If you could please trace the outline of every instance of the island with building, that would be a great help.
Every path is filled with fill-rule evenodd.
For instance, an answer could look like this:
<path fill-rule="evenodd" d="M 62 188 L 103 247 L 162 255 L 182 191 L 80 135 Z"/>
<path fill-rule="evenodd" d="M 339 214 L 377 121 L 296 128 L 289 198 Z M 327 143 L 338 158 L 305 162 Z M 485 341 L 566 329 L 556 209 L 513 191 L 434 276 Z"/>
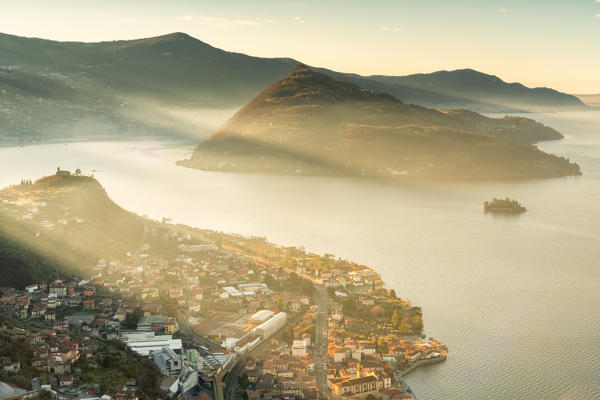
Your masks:
<path fill-rule="evenodd" d="M 526 207 L 522 206 L 518 201 L 507 197 L 504 199 L 494 198 L 490 201 L 484 201 L 484 209 L 486 212 L 507 213 L 521 213 L 527 211 Z"/>
<path fill-rule="evenodd" d="M 401 378 L 416 367 L 446 360 L 447 348 L 442 342 L 424 335 L 423 311 L 385 286 L 378 274 L 371 268 L 329 254 L 317 255 L 302 248 L 278 246 L 260 237 L 248 237 L 156 221 L 131 214 L 112 203 L 94 178 L 59 170 L 56 175 L 33 182 L 27 180 L 0 192 L 0 220 L 10 229 L 0 235 L 0 256 L 27 269 L 0 290 L 0 380 L 23 389 L 22 396 L 118 399 L 158 398 L 229 399 L 348 399 L 353 398 L 410 399 L 414 396 Z M 72 256 L 60 259 L 47 248 L 58 245 Z M 83 236 L 95 241 L 95 246 L 82 250 Z M 100 199 L 91 204 L 88 197 L 92 194 Z M 128 219 L 126 226 L 117 226 L 120 219 Z"/>

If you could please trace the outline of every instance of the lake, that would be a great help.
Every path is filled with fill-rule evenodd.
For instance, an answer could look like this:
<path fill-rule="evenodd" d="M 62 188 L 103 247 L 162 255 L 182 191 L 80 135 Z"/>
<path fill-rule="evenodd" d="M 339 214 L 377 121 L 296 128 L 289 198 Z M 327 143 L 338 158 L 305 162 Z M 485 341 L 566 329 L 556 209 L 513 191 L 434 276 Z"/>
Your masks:
<path fill-rule="evenodd" d="M 419 399 L 600 399 L 600 112 L 526 115 L 560 130 L 566 136 L 564 140 L 540 144 L 540 149 L 569 157 L 580 164 L 584 175 L 580 177 L 509 182 L 427 182 L 395 183 L 349 178 L 292 177 L 206 172 L 177 167 L 174 161 L 188 157 L 194 147 L 190 144 L 152 140 L 58 144 L 0 148 L 0 182 L 2 186 L 53 173 L 57 167 L 94 173 L 114 200 L 126 209 L 158 219 L 164 217 L 193 226 L 264 237 L 277 244 L 304 246 L 309 252 L 330 253 L 372 266 L 400 296 L 423 308 L 426 333 L 446 343 L 451 351 L 446 362 L 415 371 L 406 378 Z M 511 216 L 494 216 L 483 212 L 481 203 L 494 197 L 514 197 L 529 209 L 525 214 Z"/>

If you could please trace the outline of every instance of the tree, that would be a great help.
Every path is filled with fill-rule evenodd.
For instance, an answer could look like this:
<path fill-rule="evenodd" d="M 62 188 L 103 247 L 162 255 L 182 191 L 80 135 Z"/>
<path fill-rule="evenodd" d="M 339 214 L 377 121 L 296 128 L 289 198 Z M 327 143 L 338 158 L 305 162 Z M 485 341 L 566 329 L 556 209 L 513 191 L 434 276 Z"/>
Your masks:
<path fill-rule="evenodd" d="M 136 307 L 133 311 L 127 314 L 124 321 L 123 322 L 123 326 L 128 329 L 136 329 L 137 325 L 137 324 L 143 315 L 143 311 L 140 307 Z"/>
<path fill-rule="evenodd" d="M 400 323 L 398 327 L 399 331 L 402 333 L 408 333 L 412 330 L 411 329 L 409 322 L 407 318 L 403 318 Z"/>
<path fill-rule="evenodd" d="M 388 297 L 394 299 L 398 298 L 397 297 L 397 296 L 394 289 L 390 289 L 388 292 Z"/>
<path fill-rule="evenodd" d="M 377 305 L 372 307 L 371 311 L 374 316 L 379 317 L 383 316 L 385 311 L 384 307 L 381 305 Z"/>
<path fill-rule="evenodd" d="M 423 323 L 422 318 L 420 315 L 415 315 L 414 317 L 413 315 L 412 322 L 413 329 L 415 332 L 419 332 L 422 331 L 423 327 Z"/>
<path fill-rule="evenodd" d="M 391 321 L 393 325 L 393 326 L 398 327 L 400 326 L 402 320 L 402 316 L 400 314 L 398 309 L 395 309 L 392 315 Z"/>
<path fill-rule="evenodd" d="M 81 176 L 81 169 L 77 168 L 75 171 L 75 175 L 79 176 L 80 174 Z"/>

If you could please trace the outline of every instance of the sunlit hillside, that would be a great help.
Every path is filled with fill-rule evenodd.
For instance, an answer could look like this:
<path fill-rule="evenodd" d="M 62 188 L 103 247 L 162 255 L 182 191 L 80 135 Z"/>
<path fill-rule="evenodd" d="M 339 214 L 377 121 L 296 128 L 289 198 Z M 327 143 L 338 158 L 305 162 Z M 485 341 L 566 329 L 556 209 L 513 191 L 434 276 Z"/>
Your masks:
<path fill-rule="evenodd" d="M 553 129 L 525 118 L 490 119 L 466 110 L 447 110 L 443 112 L 403 103 L 388 94 L 373 92 L 355 85 L 338 81 L 300 65 L 293 73 L 269 86 L 197 148 L 192 158 L 180 163 L 186 166 L 211 170 L 269 172 L 289 174 L 348 174 L 352 175 L 462 178 L 539 177 L 574 175 L 580 174 L 579 167 L 565 159 L 544 153 L 531 144 L 541 140 L 558 139 L 563 136 Z"/>

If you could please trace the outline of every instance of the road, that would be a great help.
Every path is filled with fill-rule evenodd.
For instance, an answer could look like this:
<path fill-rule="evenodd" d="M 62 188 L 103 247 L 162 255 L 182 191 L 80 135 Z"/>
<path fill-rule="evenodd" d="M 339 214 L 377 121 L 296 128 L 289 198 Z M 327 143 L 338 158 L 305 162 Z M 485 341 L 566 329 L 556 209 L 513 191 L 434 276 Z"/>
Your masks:
<path fill-rule="evenodd" d="M 239 382 L 239 378 L 242 374 L 245 369 L 246 361 L 246 357 L 241 357 L 232 369 L 227 375 L 224 380 L 225 394 L 225 400 L 234 400 L 235 396 L 235 392 L 238 386 Z"/>
<path fill-rule="evenodd" d="M 316 303 L 318 307 L 318 311 L 315 329 L 315 348 L 314 352 L 315 356 L 315 370 L 316 382 L 319 389 L 320 396 L 326 398 L 330 397 L 329 390 L 327 386 L 327 372 L 328 354 L 327 350 L 328 346 L 327 322 L 328 308 L 328 295 L 326 289 L 322 286 L 317 286 Z"/>

